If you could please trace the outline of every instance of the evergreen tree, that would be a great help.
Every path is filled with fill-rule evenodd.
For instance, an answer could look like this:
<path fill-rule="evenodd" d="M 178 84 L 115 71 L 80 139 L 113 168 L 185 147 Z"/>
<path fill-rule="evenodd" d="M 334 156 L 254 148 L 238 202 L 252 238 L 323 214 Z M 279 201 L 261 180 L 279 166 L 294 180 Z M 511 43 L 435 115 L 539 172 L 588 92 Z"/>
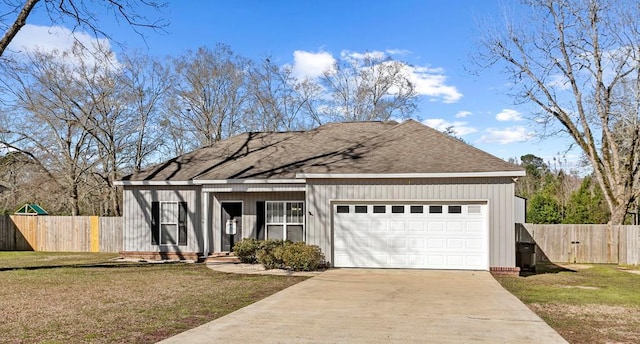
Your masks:
<path fill-rule="evenodd" d="M 572 193 L 569 203 L 566 209 L 566 213 L 561 223 L 574 224 L 602 224 L 607 222 L 610 216 L 601 190 L 593 185 L 594 183 L 591 176 L 587 176 L 583 180 L 580 188 Z"/>

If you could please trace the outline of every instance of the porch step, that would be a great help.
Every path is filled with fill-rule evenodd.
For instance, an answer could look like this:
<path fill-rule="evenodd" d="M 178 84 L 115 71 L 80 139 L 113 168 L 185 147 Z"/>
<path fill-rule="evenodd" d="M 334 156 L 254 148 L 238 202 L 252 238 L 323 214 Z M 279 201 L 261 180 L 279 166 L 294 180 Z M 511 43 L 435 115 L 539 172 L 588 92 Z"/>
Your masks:
<path fill-rule="evenodd" d="M 214 253 L 208 256 L 206 260 L 205 261 L 206 264 L 231 264 L 240 263 L 240 259 L 233 254 L 233 252 L 220 252 L 218 253 Z"/>

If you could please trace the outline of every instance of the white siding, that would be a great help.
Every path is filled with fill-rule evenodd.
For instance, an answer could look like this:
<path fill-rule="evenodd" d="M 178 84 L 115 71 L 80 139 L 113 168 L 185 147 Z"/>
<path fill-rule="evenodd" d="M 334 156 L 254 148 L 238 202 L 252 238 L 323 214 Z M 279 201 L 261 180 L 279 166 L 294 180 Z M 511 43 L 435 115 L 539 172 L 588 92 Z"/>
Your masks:
<path fill-rule="evenodd" d="M 154 252 L 178 252 L 201 253 L 203 249 L 203 240 L 200 228 L 201 224 L 199 215 L 201 207 L 200 202 L 200 187 L 192 187 L 147 186 L 141 187 L 127 186 L 124 190 L 123 243 L 123 251 Z M 187 202 L 188 215 L 187 226 L 187 246 L 181 246 L 151 245 L 151 205 L 152 201 L 166 201 Z"/>
<path fill-rule="evenodd" d="M 307 209 L 307 243 L 319 245 L 329 260 L 332 260 L 332 203 L 339 201 L 402 201 L 421 200 L 434 201 L 457 200 L 486 201 L 489 208 L 489 267 L 515 267 L 514 199 L 514 186 L 511 178 L 436 178 L 429 179 L 307 179 L 306 205 Z"/>

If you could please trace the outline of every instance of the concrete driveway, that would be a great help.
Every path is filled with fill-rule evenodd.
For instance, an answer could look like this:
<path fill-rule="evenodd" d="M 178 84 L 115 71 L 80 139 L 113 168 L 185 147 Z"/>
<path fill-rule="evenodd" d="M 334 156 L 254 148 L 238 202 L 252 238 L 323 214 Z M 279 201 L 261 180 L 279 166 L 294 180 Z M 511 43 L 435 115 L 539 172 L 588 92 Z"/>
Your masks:
<path fill-rule="evenodd" d="M 334 269 L 323 273 L 221 318 L 163 341 L 161 343 L 412 343 L 565 343 L 567 342 L 516 298 L 500 286 L 488 272 L 464 271 L 358 269 Z"/>

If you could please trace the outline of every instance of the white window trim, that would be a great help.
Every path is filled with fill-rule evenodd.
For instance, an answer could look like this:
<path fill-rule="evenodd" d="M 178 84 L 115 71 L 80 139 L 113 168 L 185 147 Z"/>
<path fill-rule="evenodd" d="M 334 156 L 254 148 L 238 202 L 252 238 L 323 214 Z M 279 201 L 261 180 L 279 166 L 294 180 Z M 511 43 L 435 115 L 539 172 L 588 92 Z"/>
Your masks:
<path fill-rule="evenodd" d="M 178 201 L 161 201 L 160 204 L 159 228 L 159 246 L 179 246 L 179 219 L 180 205 Z M 177 212 L 176 215 L 175 222 L 163 222 L 162 213 L 163 215 L 163 208 L 165 204 L 175 204 Z M 163 243 L 163 225 L 175 225 L 175 237 L 176 243 Z"/>
<path fill-rule="evenodd" d="M 269 241 L 268 232 L 268 225 L 283 226 L 283 232 L 282 236 L 283 240 L 288 240 L 287 235 L 287 225 L 303 226 L 302 227 L 303 234 L 302 232 L 303 241 L 306 242 L 306 234 L 305 215 L 304 211 L 305 207 L 304 201 L 296 200 L 298 201 L 265 201 L 265 239 Z M 286 216 L 287 203 L 301 203 L 303 208 L 302 213 L 302 222 L 287 222 L 287 214 Z M 284 211 L 283 218 L 283 222 L 278 223 L 276 222 L 269 222 L 267 210 L 268 208 L 268 204 L 273 204 L 275 203 L 282 203 Z"/>

